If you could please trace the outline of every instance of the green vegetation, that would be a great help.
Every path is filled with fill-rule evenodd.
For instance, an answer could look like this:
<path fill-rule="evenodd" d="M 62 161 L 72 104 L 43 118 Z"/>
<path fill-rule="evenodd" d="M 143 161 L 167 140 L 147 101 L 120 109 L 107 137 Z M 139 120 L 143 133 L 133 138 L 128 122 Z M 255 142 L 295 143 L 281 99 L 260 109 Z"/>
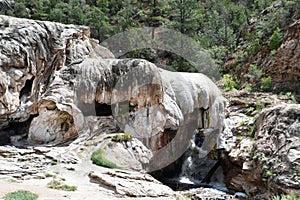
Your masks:
<path fill-rule="evenodd" d="M 274 54 L 282 42 L 284 34 L 295 16 L 300 16 L 300 5 L 298 0 L 289 0 L 285 1 L 267 0 L 242 1 L 230 0 L 201 1 L 197 0 L 151 0 L 147 1 L 131 0 L 67 0 L 63 1 L 45 0 L 19 0 L 6 9 L 2 9 L 1 14 L 34 19 L 54 21 L 69 24 L 88 25 L 91 29 L 91 36 L 97 39 L 101 42 L 113 35 L 132 28 L 147 27 L 163 27 L 179 31 L 192 38 L 208 51 L 219 67 L 222 75 L 230 74 L 235 82 L 252 91 L 258 90 L 273 91 L 273 87 L 271 74 L 264 75 L 265 71 L 262 65 L 262 59 L 257 59 L 256 55 L 260 54 L 260 58 Z M 192 72 L 197 71 L 193 65 L 182 58 L 166 51 L 158 50 L 154 52 L 148 49 L 140 49 L 127 53 L 124 57 L 144 58 L 156 63 L 164 63 L 178 71 L 187 71 Z M 221 68 L 225 62 L 232 59 L 236 61 L 228 68 Z M 237 87 L 233 84 L 229 84 L 228 91 Z M 294 81 L 297 88 L 297 76 Z M 10 23 L 4 23 L 6 27 Z M 298 91 L 292 88 L 293 92 Z"/>
<path fill-rule="evenodd" d="M 235 90 L 236 88 L 236 84 L 234 80 L 233 79 L 232 75 L 228 74 L 224 74 L 222 79 L 222 83 L 223 81 L 225 91 Z"/>
<path fill-rule="evenodd" d="M 272 87 L 272 79 L 269 75 L 268 77 L 263 77 L 261 80 L 261 86 L 260 86 L 262 91 L 270 91 Z"/>
<path fill-rule="evenodd" d="M 111 168 L 122 169 L 121 167 L 105 158 L 104 154 L 104 150 L 103 149 L 99 149 L 95 151 L 92 154 L 92 155 L 91 159 L 94 164 L 105 167 Z"/>
<path fill-rule="evenodd" d="M 47 174 L 46 172 L 45 177 L 53 177 L 55 175 L 48 173 Z"/>
<path fill-rule="evenodd" d="M 130 132 L 125 132 L 124 134 L 120 133 L 115 135 L 114 137 L 113 135 L 112 141 L 115 142 L 127 142 L 132 140 L 133 136 Z"/>
<path fill-rule="evenodd" d="M 75 186 L 71 186 L 64 184 L 60 181 L 54 180 L 53 180 L 47 184 L 47 187 L 53 189 L 68 191 L 73 191 L 77 190 L 77 187 Z"/>
<path fill-rule="evenodd" d="M 51 161 L 51 163 L 49 164 L 53 165 L 57 165 L 57 162 L 55 161 Z"/>
<path fill-rule="evenodd" d="M 292 92 L 287 92 L 286 95 L 287 96 L 291 99 L 294 104 L 297 104 L 298 103 L 294 95 L 295 94 L 290 93 Z"/>
<path fill-rule="evenodd" d="M 285 195 L 279 195 L 273 196 L 271 200 L 300 200 L 300 197 L 294 194 L 287 194 Z"/>
<path fill-rule="evenodd" d="M 250 127 L 248 132 L 248 136 L 252 138 L 254 138 L 256 129 L 255 125 L 254 125 Z"/>
<path fill-rule="evenodd" d="M 38 197 L 39 196 L 35 194 L 25 190 L 17 190 L 19 191 L 12 192 L 5 195 L 4 200 L 36 200 Z"/>
<path fill-rule="evenodd" d="M 272 52 L 272 50 L 276 50 L 280 45 L 283 39 L 283 34 L 281 32 L 280 28 L 277 27 L 273 34 L 272 34 L 270 38 L 269 48 Z"/>

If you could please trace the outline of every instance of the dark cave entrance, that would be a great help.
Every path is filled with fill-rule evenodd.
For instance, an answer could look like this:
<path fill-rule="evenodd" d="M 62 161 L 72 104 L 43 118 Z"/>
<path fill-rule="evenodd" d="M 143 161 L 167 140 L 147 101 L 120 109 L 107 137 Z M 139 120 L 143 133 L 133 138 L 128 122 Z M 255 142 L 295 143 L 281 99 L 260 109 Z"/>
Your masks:
<path fill-rule="evenodd" d="M 33 78 L 26 80 L 24 87 L 22 88 L 19 95 L 19 99 L 20 99 L 24 96 L 25 96 L 29 97 L 31 94 L 32 87 L 35 77 L 31 77 Z"/>
<path fill-rule="evenodd" d="M 6 127 L 1 130 L 0 131 L 0 145 L 9 145 L 13 144 L 14 145 L 18 144 L 18 141 L 23 140 L 27 139 L 31 122 L 37 115 L 30 115 L 30 116 L 26 121 L 22 122 L 9 122 L 9 123 Z M 13 141 L 15 140 L 13 139 L 14 137 L 17 141 Z"/>
<path fill-rule="evenodd" d="M 111 105 L 102 103 L 99 103 L 95 101 L 91 104 L 85 103 L 82 102 L 77 104 L 78 108 L 81 110 L 85 117 L 86 116 L 111 116 L 112 114 L 112 109 Z"/>
<path fill-rule="evenodd" d="M 99 103 L 95 102 L 95 107 L 96 115 L 99 116 L 111 116 L 112 114 L 112 109 L 111 105 Z"/>

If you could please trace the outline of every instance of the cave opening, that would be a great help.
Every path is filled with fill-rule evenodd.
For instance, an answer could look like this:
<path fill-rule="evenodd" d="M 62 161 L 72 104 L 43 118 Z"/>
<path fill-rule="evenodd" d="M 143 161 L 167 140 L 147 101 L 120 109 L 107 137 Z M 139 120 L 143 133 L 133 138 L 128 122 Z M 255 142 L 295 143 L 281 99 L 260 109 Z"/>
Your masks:
<path fill-rule="evenodd" d="M 95 101 L 95 106 L 96 116 L 111 116 L 112 114 L 112 109 L 111 105 L 102 103 L 99 103 Z"/>
<path fill-rule="evenodd" d="M 29 97 L 31 94 L 32 87 L 35 77 L 31 77 L 33 78 L 26 80 L 24 87 L 22 88 L 19 95 L 19 99 L 24 96 Z"/>
<path fill-rule="evenodd" d="M 90 103 L 86 103 L 80 102 L 82 103 L 77 103 L 78 108 L 81 110 L 85 117 L 86 116 L 111 116 L 112 114 L 112 110 L 111 105 L 103 103 L 99 103 L 96 101 L 92 102 L 94 103 L 88 104 Z"/>
<path fill-rule="evenodd" d="M 23 143 L 26 142 L 27 137 L 29 132 L 30 125 L 33 119 L 39 115 L 30 115 L 30 116 L 26 121 L 20 122 L 15 121 L 9 122 L 9 124 L 4 128 L 0 131 L 0 146 L 7 145 L 22 146 Z"/>

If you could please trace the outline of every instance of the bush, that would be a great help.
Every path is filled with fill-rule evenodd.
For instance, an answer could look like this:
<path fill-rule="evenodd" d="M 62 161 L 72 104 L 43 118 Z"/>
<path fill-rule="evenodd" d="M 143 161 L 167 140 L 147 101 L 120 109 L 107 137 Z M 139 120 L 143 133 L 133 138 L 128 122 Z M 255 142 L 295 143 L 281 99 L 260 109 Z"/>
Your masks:
<path fill-rule="evenodd" d="M 236 89 L 236 84 L 234 80 L 233 79 L 232 75 L 228 74 L 224 74 L 222 79 L 222 83 L 223 81 L 225 91 L 228 91 Z"/>
<path fill-rule="evenodd" d="M 264 91 L 270 91 L 271 88 L 272 90 L 272 79 L 269 75 L 268 77 L 263 77 L 261 80 L 261 90 Z"/>
<path fill-rule="evenodd" d="M 247 51 L 249 55 L 254 55 L 260 51 L 261 51 L 262 47 L 261 40 L 258 38 L 256 38 L 254 39 L 250 41 L 249 40 L 248 47 Z"/>
<path fill-rule="evenodd" d="M 112 139 L 113 142 L 127 142 L 132 140 L 133 136 L 130 132 L 126 132 L 123 134 L 116 134 Z"/>
<path fill-rule="evenodd" d="M 283 39 L 283 34 L 282 34 L 280 29 L 277 27 L 273 34 L 271 35 L 270 40 L 269 47 L 270 51 L 278 49 L 278 48 L 280 45 Z"/>
<path fill-rule="evenodd" d="M 5 195 L 4 199 L 7 200 L 36 200 L 38 197 L 38 195 L 25 190 L 17 190 L 19 191 L 9 193 Z"/>
<path fill-rule="evenodd" d="M 295 195 L 296 194 L 289 194 L 285 195 L 277 195 L 272 197 L 272 200 L 300 200 L 300 197 Z"/>
<path fill-rule="evenodd" d="M 97 165 L 100 166 L 111 168 L 122 169 L 121 167 L 114 163 L 106 159 L 103 154 L 104 154 L 104 151 L 101 149 L 99 149 L 97 150 L 92 153 L 92 157 L 91 158 L 92 162 Z"/>
<path fill-rule="evenodd" d="M 63 183 L 59 181 L 54 180 L 50 182 L 47 185 L 48 188 L 60 190 L 69 191 L 73 191 L 77 190 L 77 187 L 75 186 L 71 186 L 64 184 Z"/>

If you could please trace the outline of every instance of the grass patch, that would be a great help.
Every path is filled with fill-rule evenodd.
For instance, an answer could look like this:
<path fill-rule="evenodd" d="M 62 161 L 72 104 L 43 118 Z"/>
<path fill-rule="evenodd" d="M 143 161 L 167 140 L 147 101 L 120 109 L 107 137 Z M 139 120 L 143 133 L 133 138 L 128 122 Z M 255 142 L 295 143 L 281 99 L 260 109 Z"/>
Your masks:
<path fill-rule="evenodd" d="M 48 188 L 60 190 L 69 191 L 73 191 L 77 190 L 77 187 L 75 186 L 70 186 L 62 183 L 62 182 L 55 180 L 52 181 L 47 184 L 47 186 Z"/>
<path fill-rule="evenodd" d="M 133 137 L 132 133 L 128 132 L 123 133 L 125 134 L 116 134 L 112 139 L 113 142 L 127 142 L 132 140 L 133 138 Z"/>
<path fill-rule="evenodd" d="M 4 199 L 7 200 L 36 200 L 38 197 L 38 195 L 25 190 L 17 190 L 19 191 L 12 192 L 5 195 Z"/>
<path fill-rule="evenodd" d="M 51 164 L 53 166 L 59 164 L 55 161 L 51 161 L 50 165 Z"/>
<path fill-rule="evenodd" d="M 47 177 L 53 177 L 55 175 L 48 173 L 46 173 L 45 176 L 45 177 L 49 178 Z"/>
<path fill-rule="evenodd" d="M 285 195 L 279 195 L 273 196 L 271 200 L 300 200 L 300 197 L 294 194 L 287 194 Z"/>
<path fill-rule="evenodd" d="M 103 154 L 104 154 L 104 151 L 101 149 L 99 149 L 97 150 L 92 153 L 92 155 L 91 159 L 94 164 L 105 167 L 111 168 L 122 169 L 121 167 L 105 158 Z"/>

